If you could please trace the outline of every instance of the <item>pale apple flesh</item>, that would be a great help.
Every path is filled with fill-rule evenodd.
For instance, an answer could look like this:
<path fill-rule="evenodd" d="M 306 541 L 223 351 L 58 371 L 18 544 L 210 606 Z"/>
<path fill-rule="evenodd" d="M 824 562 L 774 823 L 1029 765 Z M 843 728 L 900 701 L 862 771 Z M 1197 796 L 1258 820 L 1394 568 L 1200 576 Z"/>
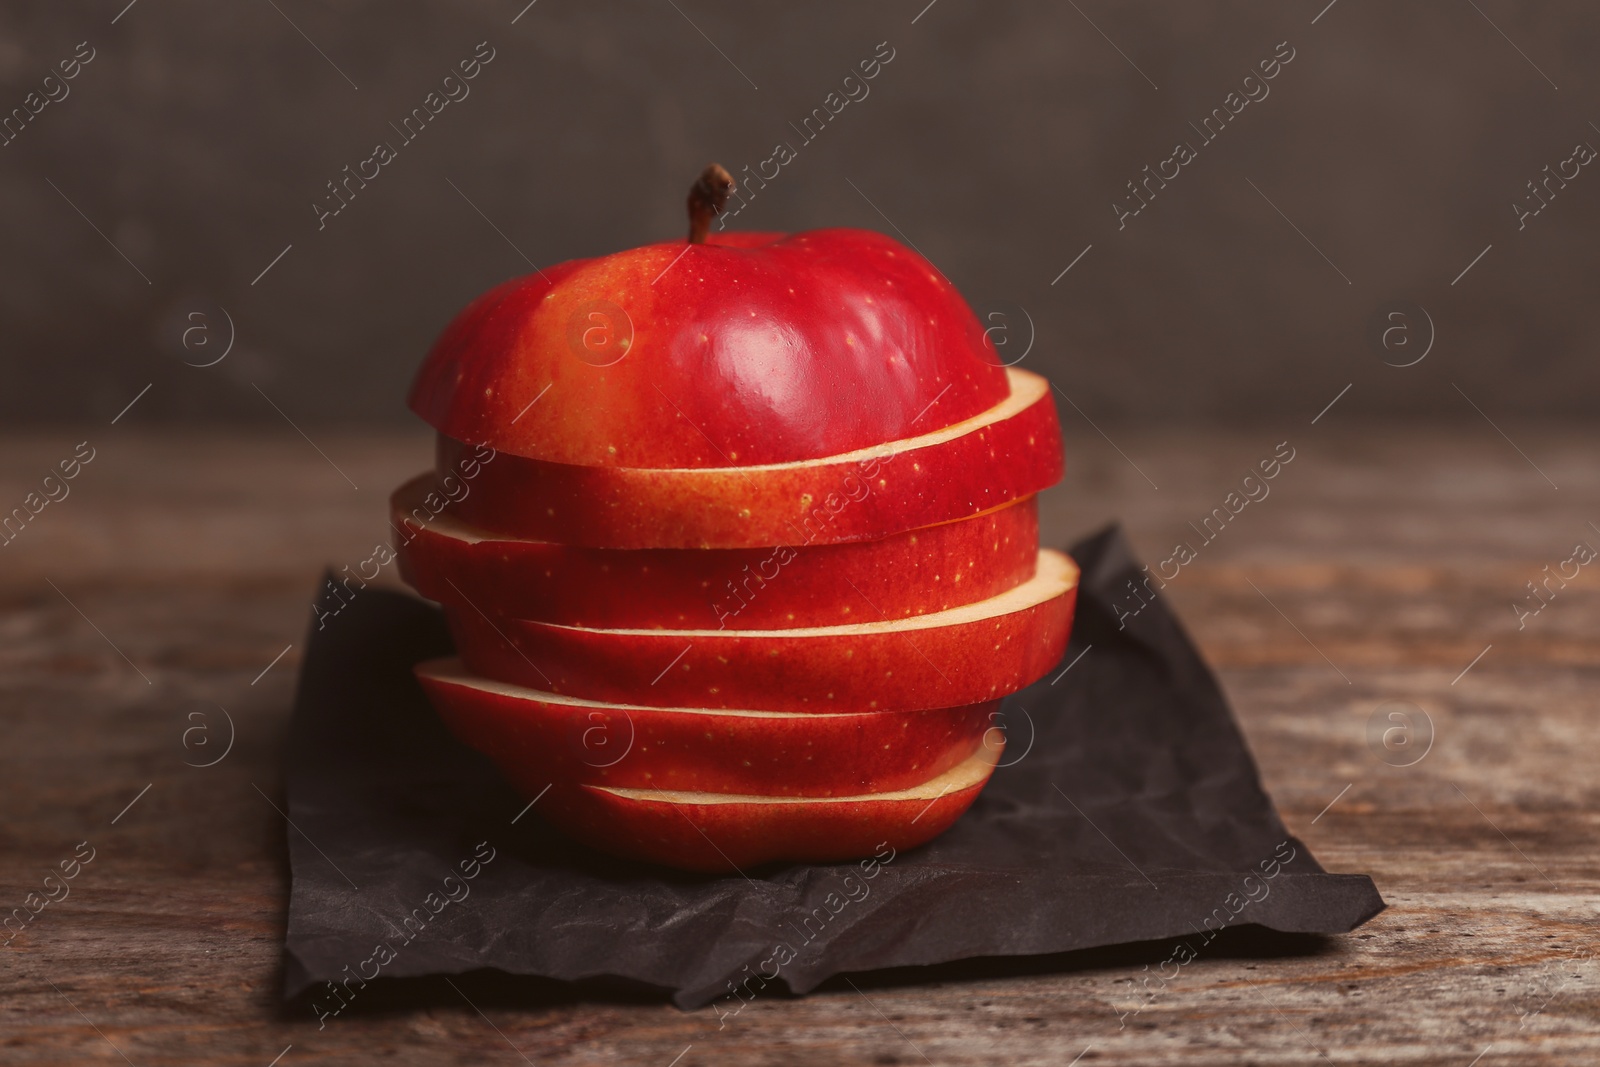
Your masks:
<path fill-rule="evenodd" d="M 691 469 L 583 466 L 522 458 L 439 436 L 436 466 L 441 482 L 469 464 L 475 475 L 449 510 L 468 524 L 498 533 L 544 541 L 601 548 L 740 548 L 866 541 L 985 513 L 1033 494 L 1059 481 L 1063 468 L 1058 422 L 1048 380 L 1014 368 L 1007 371 L 1010 395 L 985 412 L 938 430 L 854 451 L 801 462 Z"/>
<path fill-rule="evenodd" d="M 536 778 L 596 786 L 787 797 L 848 796 L 910 788 L 961 763 L 981 745 L 1002 736 L 995 723 L 1000 701 L 914 712 L 874 712 L 827 715 L 785 712 L 650 707 L 580 700 L 498 682 L 472 674 L 457 658 L 419 663 L 413 670 L 436 709 L 459 739 L 503 765 L 514 765 Z"/>
<path fill-rule="evenodd" d="M 959 764 L 915 786 L 903 790 L 824 798 L 779 798 L 767 796 L 587 786 L 554 781 L 519 763 L 501 764 L 503 772 L 526 797 L 537 800 L 536 809 L 543 819 L 579 842 L 614 855 L 709 873 L 744 873 L 767 862 L 828 863 L 901 852 L 931 840 L 950 827 L 976 799 L 1004 750 L 1004 738 L 994 737 Z"/>
<path fill-rule="evenodd" d="M 476 605 L 491 616 L 512 616 L 589 627 L 704 629 L 765 629 L 830 625 L 880 617 L 899 618 L 936 612 L 995 596 L 1031 578 L 1036 564 L 1037 508 L 1033 497 L 966 519 L 850 545 L 804 544 L 754 549 L 595 549 L 508 537 L 470 527 L 445 510 L 435 515 L 426 500 L 433 476 L 424 475 L 403 486 L 391 497 L 391 524 L 396 534 L 400 573 L 422 596 L 441 602 Z"/>
<path fill-rule="evenodd" d="M 972 704 L 1001 697 L 1039 679 L 1064 653 L 1075 605 L 1078 569 L 1065 554 L 1042 549 L 1034 578 L 989 600 L 912 618 L 833 626 L 757 631 L 598 629 L 489 617 L 472 606 L 445 606 L 460 655 L 476 674 L 554 693 L 661 707 L 749 708 L 777 711 L 825 712 L 924 709 Z"/>

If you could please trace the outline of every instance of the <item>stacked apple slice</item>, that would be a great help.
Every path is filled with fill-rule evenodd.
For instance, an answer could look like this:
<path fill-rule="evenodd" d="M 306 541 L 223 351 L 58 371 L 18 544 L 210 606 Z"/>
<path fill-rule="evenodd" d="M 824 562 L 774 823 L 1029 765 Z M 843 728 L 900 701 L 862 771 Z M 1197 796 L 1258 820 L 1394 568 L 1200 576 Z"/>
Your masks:
<path fill-rule="evenodd" d="M 725 871 L 772 860 L 833 861 L 926 842 L 958 818 L 986 782 L 1005 742 L 992 723 L 999 699 L 1039 678 L 1063 653 L 1072 617 L 1077 570 L 1066 556 L 1039 549 L 1034 494 L 1061 476 L 1059 433 L 1047 382 L 1000 364 L 981 326 L 951 285 L 916 253 L 865 231 L 707 235 L 732 183 L 712 167 L 690 195 L 691 241 L 654 244 L 594 260 L 569 262 L 501 286 L 467 307 L 436 344 L 413 387 L 412 407 L 440 432 L 436 470 L 401 487 L 391 500 L 403 574 L 420 593 L 443 604 L 460 656 L 418 665 L 419 680 L 456 735 L 488 755 L 552 824 L 610 853 L 696 870 Z"/>

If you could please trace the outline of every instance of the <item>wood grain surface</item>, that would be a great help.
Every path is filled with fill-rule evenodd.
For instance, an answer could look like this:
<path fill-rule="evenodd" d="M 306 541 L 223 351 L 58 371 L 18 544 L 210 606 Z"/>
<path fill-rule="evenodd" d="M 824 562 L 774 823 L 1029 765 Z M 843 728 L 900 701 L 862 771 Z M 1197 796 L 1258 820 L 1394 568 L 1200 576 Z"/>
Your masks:
<path fill-rule="evenodd" d="M 1350 937 L 1282 939 L 1240 932 L 1145 1000 L 1138 983 L 1169 951 L 1164 944 L 837 980 L 807 998 L 764 996 L 720 1029 L 714 1010 L 685 1013 L 648 996 L 470 976 L 454 983 L 408 983 L 319 1027 L 306 1005 L 280 1002 L 287 873 L 280 758 L 298 658 L 319 568 L 361 561 L 384 536 L 383 502 L 390 487 L 428 462 L 426 437 L 265 434 L 141 434 L 127 424 L 7 440 L 0 455 L 0 509 L 10 510 L 85 438 L 96 451 L 70 488 L 1 548 L 0 913 L 21 907 L 85 841 L 95 856 L 0 953 L 0 1062 L 248 1065 L 375 1062 L 677 1065 L 902 1064 L 1567 1064 L 1600 1062 L 1600 778 L 1595 774 L 1600 566 L 1586 566 L 1519 629 L 1515 604 L 1581 540 L 1600 547 L 1600 477 L 1592 436 L 1539 427 L 1469 425 L 1450 430 L 1340 429 L 1332 417 L 1313 427 L 1197 434 L 1112 430 L 1115 446 L 1078 421 L 1066 482 L 1046 499 L 1046 537 L 1059 544 L 1119 517 L 1148 561 L 1166 558 L 1180 539 L 1200 546 L 1166 592 L 1221 677 L 1285 820 L 1330 870 L 1372 874 L 1390 909 Z M 1250 504 L 1208 545 L 1190 529 L 1286 437 L 1296 450 L 1266 499 Z M 1421 760 L 1368 744 L 1369 720 L 1386 701 L 1407 701 L 1428 714 L 1434 738 Z"/>

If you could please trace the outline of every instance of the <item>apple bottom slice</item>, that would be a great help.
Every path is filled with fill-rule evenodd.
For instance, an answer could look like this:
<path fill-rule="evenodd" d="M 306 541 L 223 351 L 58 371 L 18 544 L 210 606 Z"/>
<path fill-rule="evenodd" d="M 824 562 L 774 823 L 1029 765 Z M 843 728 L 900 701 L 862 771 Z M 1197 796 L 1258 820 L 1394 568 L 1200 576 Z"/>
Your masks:
<path fill-rule="evenodd" d="M 983 743 L 1000 701 L 925 711 L 823 715 L 804 713 L 655 708 L 600 703 L 545 693 L 480 678 L 454 658 L 419 663 L 413 670 L 438 712 L 457 737 L 502 765 L 536 777 L 588 785 L 785 797 L 825 797 L 884 792 L 911 787 L 964 761 Z"/>
<path fill-rule="evenodd" d="M 981 746 L 961 764 L 904 790 L 825 798 L 788 798 L 720 793 L 647 790 L 555 783 L 525 774 L 507 774 L 523 794 L 532 799 L 551 786 L 535 809 L 545 820 L 578 841 L 613 855 L 708 873 L 742 873 L 767 862 L 832 863 L 905 850 L 927 842 L 950 827 L 974 801 L 991 774 L 1005 745 L 1002 740 Z"/>
<path fill-rule="evenodd" d="M 1066 647 L 1075 602 L 1077 568 L 1064 553 L 1041 550 L 1033 579 L 989 600 L 919 617 L 859 624 L 763 631 L 592 629 L 509 619 L 492 619 L 471 607 L 445 607 L 462 658 L 476 674 L 533 688 L 600 701 L 667 707 L 723 708 L 836 713 L 952 707 L 996 699 L 1034 682 L 1060 659 Z"/>
<path fill-rule="evenodd" d="M 428 502 L 433 477 L 425 474 L 395 492 L 390 503 L 402 576 L 422 595 L 439 602 L 471 603 L 492 616 L 507 615 L 578 626 L 754 629 L 837 624 L 868 619 L 920 615 L 989 598 L 1026 581 L 1034 573 L 1038 535 L 1036 501 L 1031 497 L 970 518 L 896 534 L 882 540 L 844 544 L 807 544 L 798 533 L 784 547 L 744 549 L 617 549 L 587 548 L 498 535 L 469 526 L 445 510 L 442 496 Z"/>
<path fill-rule="evenodd" d="M 1059 427 L 1048 380 L 1028 372 L 1010 369 L 1011 395 L 986 413 L 927 434 L 816 460 L 777 464 L 707 468 L 643 468 L 576 465 L 529 459 L 439 436 L 435 466 L 442 489 L 450 491 L 452 512 L 475 527 L 542 541 L 607 548 L 736 548 L 863 541 L 979 514 L 1038 492 L 1060 480 L 1063 468 Z"/>

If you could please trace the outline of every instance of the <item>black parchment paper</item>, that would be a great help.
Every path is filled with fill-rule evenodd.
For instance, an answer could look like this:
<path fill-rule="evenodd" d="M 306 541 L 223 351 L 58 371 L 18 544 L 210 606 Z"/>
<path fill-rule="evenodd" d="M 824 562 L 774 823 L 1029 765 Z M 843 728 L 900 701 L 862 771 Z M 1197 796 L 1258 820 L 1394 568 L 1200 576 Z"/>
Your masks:
<path fill-rule="evenodd" d="M 1126 584 L 1139 570 L 1121 533 L 1111 527 L 1071 549 L 1083 572 L 1073 642 L 1056 670 L 1006 703 L 1004 765 L 972 809 L 942 838 L 877 865 L 798 866 L 724 877 L 689 875 L 602 857 L 548 830 L 482 757 L 455 742 L 439 722 L 408 671 L 413 662 L 450 651 L 450 639 L 435 607 L 403 595 L 365 590 L 313 630 L 299 685 L 287 757 L 292 883 L 286 942 L 286 995 L 320 991 L 359 978 L 455 974 L 482 968 L 569 981 L 606 976 L 667 990 L 681 1008 L 702 1007 L 760 972 L 804 993 L 836 973 L 987 957 L 1022 956 L 1182 936 L 1200 952 L 1213 929 L 1252 923 L 1288 933 L 1346 933 L 1385 906 L 1368 876 L 1327 874 L 1278 819 L 1215 679 L 1159 599 L 1118 625 L 1118 610 L 1137 604 Z"/>

